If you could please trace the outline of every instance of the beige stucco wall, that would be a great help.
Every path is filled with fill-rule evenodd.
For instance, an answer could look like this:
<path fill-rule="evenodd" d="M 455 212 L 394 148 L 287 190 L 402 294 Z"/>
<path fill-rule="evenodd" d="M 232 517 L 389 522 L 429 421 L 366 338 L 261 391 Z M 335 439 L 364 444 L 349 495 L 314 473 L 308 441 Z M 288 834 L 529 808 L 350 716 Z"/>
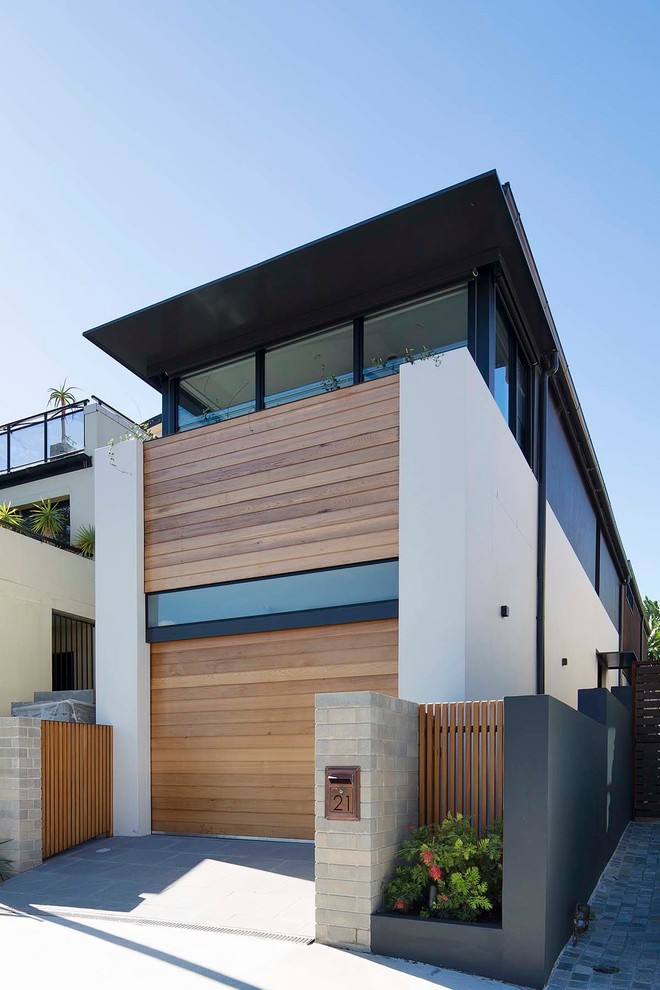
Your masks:
<path fill-rule="evenodd" d="M 57 611 L 80 618 L 94 619 L 94 563 L 78 556 L 5 529 L 0 529 L 0 717 L 9 715 L 12 701 L 31 700 L 34 691 L 52 689 L 52 611 Z"/>

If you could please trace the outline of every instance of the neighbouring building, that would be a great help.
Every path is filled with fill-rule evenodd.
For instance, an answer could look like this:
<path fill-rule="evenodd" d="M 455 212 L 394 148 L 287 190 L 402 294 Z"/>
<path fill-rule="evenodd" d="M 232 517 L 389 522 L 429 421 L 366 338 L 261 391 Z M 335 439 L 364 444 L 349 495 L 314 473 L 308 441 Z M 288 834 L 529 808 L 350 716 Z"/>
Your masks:
<path fill-rule="evenodd" d="M 94 689 L 94 561 L 81 556 L 71 544 L 82 527 L 94 527 L 94 452 L 136 427 L 133 422 L 95 397 L 41 413 L 0 426 L 0 503 L 10 503 L 27 521 L 36 504 L 47 498 L 58 508 L 65 525 L 58 539 L 43 539 L 24 531 L 0 528 L 0 716 L 10 715 L 11 701 L 31 701 L 35 692 Z"/>
<path fill-rule="evenodd" d="M 557 333 L 510 188 L 493 171 L 88 332 L 89 339 L 163 394 L 163 438 L 115 447 L 116 464 L 99 459 L 96 476 L 97 568 L 97 700 L 100 718 L 115 724 L 115 825 L 121 834 L 155 831 L 309 838 L 314 836 L 314 698 L 316 692 L 375 691 L 422 703 L 546 693 L 575 707 L 578 689 L 619 682 L 633 656 L 644 657 L 642 605 Z"/>

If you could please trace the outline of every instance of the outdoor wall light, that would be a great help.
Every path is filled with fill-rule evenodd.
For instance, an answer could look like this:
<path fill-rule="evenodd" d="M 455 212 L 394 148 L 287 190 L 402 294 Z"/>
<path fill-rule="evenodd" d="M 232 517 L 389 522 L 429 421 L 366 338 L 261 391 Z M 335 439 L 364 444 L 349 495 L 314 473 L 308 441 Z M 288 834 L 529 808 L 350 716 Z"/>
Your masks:
<path fill-rule="evenodd" d="M 509 617 L 510 613 L 510 609 L 508 605 L 502 605 L 500 609 L 501 618 L 502 617 Z"/>
<path fill-rule="evenodd" d="M 568 658 L 564 657 L 562 657 L 561 662 L 562 667 L 564 667 L 568 666 Z"/>

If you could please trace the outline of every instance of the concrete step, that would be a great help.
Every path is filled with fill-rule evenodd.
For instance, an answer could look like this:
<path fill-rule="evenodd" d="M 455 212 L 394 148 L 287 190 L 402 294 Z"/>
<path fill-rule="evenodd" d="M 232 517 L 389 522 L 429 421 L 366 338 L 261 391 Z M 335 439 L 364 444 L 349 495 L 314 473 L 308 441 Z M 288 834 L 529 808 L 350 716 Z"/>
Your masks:
<path fill-rule="evenodd" d="M 95 694 L 94 690 L 76 690 L 78 691 L 34 692 L 34 703 L 39 703 L 56 702 L 66 700 L 72 700 L 79 701 L 91 704 L 95 703 Z"/>

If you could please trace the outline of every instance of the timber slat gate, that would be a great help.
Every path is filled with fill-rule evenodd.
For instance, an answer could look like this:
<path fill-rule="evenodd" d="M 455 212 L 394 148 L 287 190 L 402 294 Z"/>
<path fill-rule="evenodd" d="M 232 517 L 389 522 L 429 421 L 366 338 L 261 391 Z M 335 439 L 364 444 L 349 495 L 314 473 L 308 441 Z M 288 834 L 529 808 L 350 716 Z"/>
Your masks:
<path fill-rule="evenodd" d="M 482 835 L 489 825 L 502 819 L 503 780 L 504 701 L 446 703 L 419 706 L 419 825 L 440 823 L 449 812 L 470 817 L 474 826 Z"/>
<path fill-rule="evenodd" d="M 112 726 L 42 721 L 41 727 L 42 775 L 42 857 L 45 859 L 82 842 L 99 836 L 112 834 L 113 814 L 112 799 L 113 793 Z"/>
<path fill-rule="evenodd" d="M 647 661 L 634 664 L 633 675 L 635 730 L 634 745 L 634 818 L 660 819 L 660 663 Z"/>

